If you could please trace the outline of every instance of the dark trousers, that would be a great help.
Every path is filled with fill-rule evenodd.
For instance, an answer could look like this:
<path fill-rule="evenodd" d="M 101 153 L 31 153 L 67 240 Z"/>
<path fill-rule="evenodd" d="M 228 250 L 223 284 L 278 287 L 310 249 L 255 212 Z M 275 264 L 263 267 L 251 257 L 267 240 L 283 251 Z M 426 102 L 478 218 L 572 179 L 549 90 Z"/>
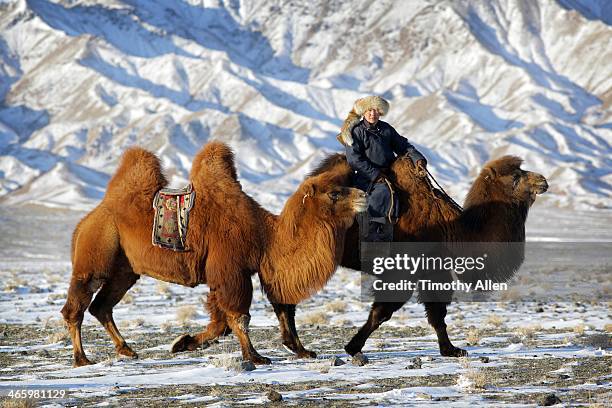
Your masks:
<path fill-rule="evenodd" d="M 389 217 L 395 218 L 395 208 L 391 208 L 396 206 L 392 197 L 392 193 L 385 182 L 380 182 L 373 185 L 367 196 L 367 204 L 368 202 L 367 212 L 371 222 L 375 222 L 381 224 L 386 224 L 390 222 Z"/>

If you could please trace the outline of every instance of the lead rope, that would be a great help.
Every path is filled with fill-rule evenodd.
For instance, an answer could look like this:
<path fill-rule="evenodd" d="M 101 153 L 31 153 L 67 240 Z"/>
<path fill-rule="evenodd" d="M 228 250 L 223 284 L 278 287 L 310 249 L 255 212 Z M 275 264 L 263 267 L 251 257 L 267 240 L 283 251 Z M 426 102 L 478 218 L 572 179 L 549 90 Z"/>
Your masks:
<path fill-rule="evenodd" d="M 449 196 L 443 188 L 437 181 L 429 171 L 427 168 L 424 168 L 427 174 L 440 190 L 445 197 L 460 211 L 461 211 L 462 213 L 463 209 L 453 198 Z"/>
<path fill-rule="evenodd" d="M 395 192 L 391 184 L 387 178 L 385 177 L 384 179 L 390 191 L 391 200 L 391 204 L 387 215 L 390 225 L 391 224 L 397 223 L 397 220 L 394 222 L 391 215 L 394 208 L 394 198 Z"/>

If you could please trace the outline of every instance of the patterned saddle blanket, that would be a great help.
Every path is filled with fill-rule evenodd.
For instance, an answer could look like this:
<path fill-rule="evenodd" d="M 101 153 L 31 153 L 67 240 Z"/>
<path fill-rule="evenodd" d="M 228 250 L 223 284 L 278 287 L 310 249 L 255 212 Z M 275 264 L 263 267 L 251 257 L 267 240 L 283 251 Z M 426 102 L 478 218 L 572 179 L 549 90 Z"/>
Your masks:
<path fill-rule="evenodd" d="M 180 189 L 174 189 L 166 188 L 157 192 L 153 201 L 153 206 L 155 213 L 152 235 L 152 241 L 153 245 L 175 251 L 188 251 L 185 242 L 188 226 L 189 213 L 195 201 L 195 192 L 190 184 Z"/>

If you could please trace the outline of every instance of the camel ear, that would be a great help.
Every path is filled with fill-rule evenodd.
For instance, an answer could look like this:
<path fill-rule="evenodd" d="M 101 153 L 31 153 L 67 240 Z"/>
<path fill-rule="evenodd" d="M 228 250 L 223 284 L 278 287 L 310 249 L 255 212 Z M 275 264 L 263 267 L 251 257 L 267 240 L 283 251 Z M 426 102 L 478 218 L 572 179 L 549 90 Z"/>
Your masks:
<path fill-rule="evenodd" d="M 316 192 L 316 188 L 314 183 L 312 182 L 308 182 L 304 184 L 302 188 L 302 192 L 304 196 L 304 200 L 303 201 L 309 197 L 313 197 L 314 196 Z"/>
<path fill-rule="evenodd" d="M 495 179 L 497 174 L 496 173 L 494 169 L 489 167 L 485 167 L 482 171 L 482 174 L 485 180 L 490 181 Z"/>

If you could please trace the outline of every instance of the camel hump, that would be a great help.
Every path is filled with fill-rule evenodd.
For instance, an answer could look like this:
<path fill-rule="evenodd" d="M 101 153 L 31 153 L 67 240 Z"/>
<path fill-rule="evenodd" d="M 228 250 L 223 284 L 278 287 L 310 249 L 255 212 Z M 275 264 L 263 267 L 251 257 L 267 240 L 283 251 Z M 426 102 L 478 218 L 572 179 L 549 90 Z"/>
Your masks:
<path fill-rule="evenodd" d="M 166 179 L 163 173 L 161 162 L 157 156 L 149 151 L 139 147 L 133 147 L 126 150 L 122 156 L 119 166 L 114 176 L 110 180 L 107 190 L 107 197 L 118 195 L 123 196 L 137 194 L 147 197 L 153 197 L 158 190 L 164 187 L 167 183 Z"/>
<path fill-rule="evenodd" d="M 208 143 L 195 157 L 193 163 L 190 178 L 193 180 L 199 176 L 207 174 L 211 177 L 227 177 L 235 181 L 238 179 L 235 165 L 234 154 L 230 147 L 225 143 L 217 141 L 213 141 Z"/>
<path fill-rule="evenodd" d="M 348 164 L 347 160 L 345 155 L 340 153 L 335 153 L 328 156 L 321 161 L 319 165 L 310 172 L 307 177 L 310 177 L 319 175 L 329 171 L 335 171 L 339 173 L 352 173 L 352 170 Z"/>

